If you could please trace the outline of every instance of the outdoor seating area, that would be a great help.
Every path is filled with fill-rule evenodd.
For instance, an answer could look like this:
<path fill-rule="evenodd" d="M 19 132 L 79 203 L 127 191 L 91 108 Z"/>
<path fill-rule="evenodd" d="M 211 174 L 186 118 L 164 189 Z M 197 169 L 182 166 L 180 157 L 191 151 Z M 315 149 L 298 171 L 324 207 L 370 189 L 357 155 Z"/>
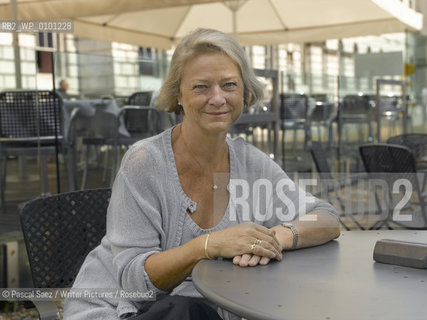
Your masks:
<path fill-rule="evenodd" d="M 328 1 L 232 0 L 133 1 L 89 0 L 77 4 L 69 0 L 0 0 L 0 320 L 76 320 L 89 318 L 148 319 L 299 320 L 365 318 L 383 320 L 393 318 L 424 319 L 427 315 L 427 289 L 427 128 L 427 2 L 419 0 L 332 0 Z M 44 293 L 42 298 L 27 293 Z M 135 292 L 144 296 L 128 298 Z M 379 303 L 378 296 L 388 297 Z"/>

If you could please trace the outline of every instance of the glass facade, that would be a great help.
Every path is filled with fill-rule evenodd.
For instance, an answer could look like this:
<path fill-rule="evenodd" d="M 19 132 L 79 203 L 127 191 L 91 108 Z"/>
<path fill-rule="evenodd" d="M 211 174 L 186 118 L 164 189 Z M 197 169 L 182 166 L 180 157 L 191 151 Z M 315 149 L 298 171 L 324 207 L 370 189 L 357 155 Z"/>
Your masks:
<path fill-rule="evenodd" d="M 418 32 L 407 31 L 400 33 L 393 33 L 380 35 L 348 38 L 306 43 L 283 43 L 279 45 L 245 47 L 254 69 L 270 69 L 279 71 L 278 85 L 279 93 L 303 93 L 310 96 L 316 102 L 331 102 L 337 108 L 346 96 L 357 95 L 369 95 L 374 105 L 377 92 L 382 96 L 405 96 L 408 103 L 408 113 L 414 125 L 408 130 L 421 131 L 426 118 L 427 94 L 427 37 Z M 173 50 L 167 51 L 121 43 L 78 38 L 70 34 L 24 34 L 0 33 L 0 89 L 51 89 L 55 86 L 58 90 L 60 80 L 66 79 L 70 85 L 67 94 L 70 99 L 87 99 L 114 98 L 120 107 L 126 104 L 130 95 L 135 92 L 156 92 L 160 87 L 167 71 Z M 270 83 L 265 82 L 266 92 L 271 93 L 273 88 Z M 417 1 L 404 0 L 411 7 L 417 7 Z M 377 82 L 381 81 L 381 87 L 377 90 Z M 400 81 L 403 85 L 386 81 Z M 319 135 L 325 135 L 323 127 Z"/>

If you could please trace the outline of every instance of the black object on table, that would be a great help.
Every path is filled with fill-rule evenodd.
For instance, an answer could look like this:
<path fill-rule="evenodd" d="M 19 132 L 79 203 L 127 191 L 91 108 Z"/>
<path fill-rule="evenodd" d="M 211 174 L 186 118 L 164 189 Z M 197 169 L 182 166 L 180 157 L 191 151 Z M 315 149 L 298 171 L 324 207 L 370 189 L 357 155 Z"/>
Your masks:
<path fill-rule="evenodd" d="M 423 269 L 427 269 L 427 242 L 423 243 L 403 241 L 385 239 L 381 239 L 376 243 L 374 251 L 374 260 L 378 262 L 383 263 L 398 265 L 417 268 Z"/>

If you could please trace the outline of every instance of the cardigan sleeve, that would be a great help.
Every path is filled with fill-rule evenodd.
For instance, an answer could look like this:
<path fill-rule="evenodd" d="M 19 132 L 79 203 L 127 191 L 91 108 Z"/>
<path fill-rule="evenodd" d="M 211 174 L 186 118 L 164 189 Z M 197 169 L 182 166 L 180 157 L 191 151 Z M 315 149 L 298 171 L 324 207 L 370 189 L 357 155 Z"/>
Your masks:
<path fill-rule="evenodd" d="M 149 256 L 162 250 L 162 241 L 166 236 L 162 223 L 162 215 L 159 202 L 159 197 L 155 194 L 159 191 L 155 182 L 159 180 L 151 157 L 145 151 L 141 151 L 124 157 L 121 168 L 114 183 L 107 215 L 107 236 L 110 242 L 113 256 L 113 266 L 116 273 L 116 280 L 124 290 L 132 292 L 138 291 L 143 293 L 152 290 L 156 293 L 164 293 L 153 285 L 144 268 L 145 261 Z"/>
<path fill-rule="evenodd" d="M 251 145 L 245 143 L 245 149 L 246 160 L 244 165 L 246 169 L 245 176 L 245 180 L 249 182 L 249 194 L 248 198 L 251 205 L 250 210 L 250 219 L 255 222 L 270 228 L 283 222 L 291 221 L 310 212 L 319 210 L 327 212 L 338 219 L 338 214 L 336 210 L 332 205 L 325 201 L 314 197 L 311 193 L 304 191 L 302 187 L 297 184 L 285 173 L 281 167 L 264 153 Z"/>
<path fill-rule="evenodd" d="M 334 207 L 329 203 L 312 195 L 311 193 L 305 191 L 301 185 L 294 182 L 275 162 L 268 158 L 267 160 L 273 162 L 270 164 L 271 172 L 271 178 L 273 182 L 273 196 L 270 201 L 272 202 L 273 214 L 271 218 L 266 224 L 269 228 L 280 223 L 293 220 L 302 217 L 308 213 L 315 211 L 323 211 L 331 214 L 334 218 L 338 219 L 338 213 Z M 300 179 L 300 184 L 304 181 L 311 185 L 311 179 Z"/>

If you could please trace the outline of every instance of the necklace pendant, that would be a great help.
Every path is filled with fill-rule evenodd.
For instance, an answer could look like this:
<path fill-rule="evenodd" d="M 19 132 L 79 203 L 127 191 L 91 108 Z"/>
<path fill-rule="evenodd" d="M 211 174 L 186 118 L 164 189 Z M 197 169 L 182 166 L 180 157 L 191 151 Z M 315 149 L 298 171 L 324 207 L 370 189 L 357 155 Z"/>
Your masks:
<path fill-rule="evenodd" d="M 212 187 L 214 191 L 218 189 L 218 185 L 214 184 Z"/>

